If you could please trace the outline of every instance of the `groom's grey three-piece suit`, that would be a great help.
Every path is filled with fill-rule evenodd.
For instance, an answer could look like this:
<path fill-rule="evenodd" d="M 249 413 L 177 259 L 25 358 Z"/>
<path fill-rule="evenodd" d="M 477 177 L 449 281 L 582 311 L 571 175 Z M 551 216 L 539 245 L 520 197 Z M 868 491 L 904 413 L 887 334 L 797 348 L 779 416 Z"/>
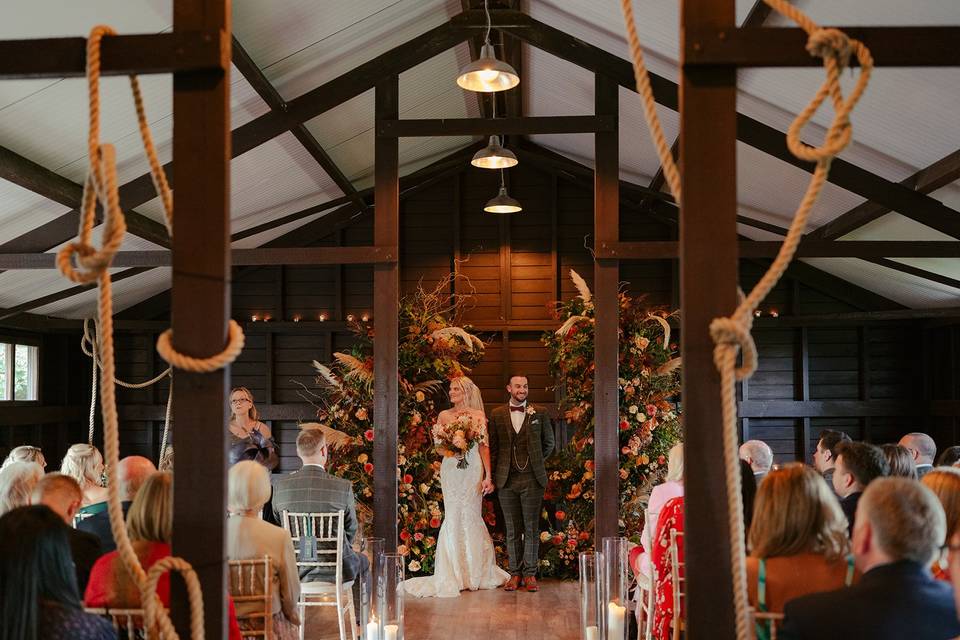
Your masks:
<path fill-rule="evenodd" d="M 554 432 L 548 415 L 540 408 L 525 403 L 522 413 L 523 419 L 518 433 L 514 426 L 509 405 L 496 408 L 490 414 L 489 443 L 492 460 L 492 474 L 505 520 L 506 542 L 509 558 L 509 573 L 513 576 L 535 576 L 538 568 L 539 536 L 539 520 L 547 479 L 544 461 L 554 449 Z"/>

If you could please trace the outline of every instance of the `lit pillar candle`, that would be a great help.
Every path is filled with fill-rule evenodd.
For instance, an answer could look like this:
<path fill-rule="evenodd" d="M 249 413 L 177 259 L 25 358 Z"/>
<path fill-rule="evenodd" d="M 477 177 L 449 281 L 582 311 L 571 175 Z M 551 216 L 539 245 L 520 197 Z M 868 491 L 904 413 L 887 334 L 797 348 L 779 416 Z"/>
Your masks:
<path fill-rule="evenodd" d="M 598 626 L 587 626 L 585 629 L 585 640 L 600 640 L 600 635 Z"/>
<path fill-rule="evenodd" d="M 617 604 L 615 601 L 608 604 L 608 615 L 607 636 L 608 640 L 625 640 L 624 628 L 626 608 Z"/>
<path fill-rule="evenodd" d="M 366 628 L 366 640 L 379 640 L 379 625 L 377 621 L 372 621 L 367 623 Z"/>
<path fill-rule="evenodd" d="M 398 636 L 399 626 L 397 625 L 384 625 L 384 640 L 397 640 Z"/>

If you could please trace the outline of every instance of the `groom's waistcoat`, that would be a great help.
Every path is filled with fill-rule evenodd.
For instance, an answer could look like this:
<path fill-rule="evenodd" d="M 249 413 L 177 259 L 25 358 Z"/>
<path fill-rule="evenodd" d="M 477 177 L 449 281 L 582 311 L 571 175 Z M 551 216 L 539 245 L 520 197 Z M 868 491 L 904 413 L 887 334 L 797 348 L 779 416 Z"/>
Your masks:
<path fill-rule="evenodd" d="M 530 460 L 529 442 L 527 420 L 524 421 L 519 432 L 514 431 L 512 422 L 508 431 L 510 438 L 511 460 L 511 471 L 521 473 L 530 473 L 533 471 Z"/>
<path fill-rule="evenodd" d="M 539 484 L 544 487 L 548 484 L 544 461 L 554 447 L 554 437 L 551 423 L 548 414 L 534 407 L 534 413 L 526 414 L 519 434 L 514 431 L 509 409 L 505 404 L 491 411 L 491 426 L 489 430 L 491 453 L 493 457 L 493 481 L 499 488 L 505 484 L 510 473 L 517 463 L 521 466 L 529 459 L 527 469 L 533 473 Z"/>

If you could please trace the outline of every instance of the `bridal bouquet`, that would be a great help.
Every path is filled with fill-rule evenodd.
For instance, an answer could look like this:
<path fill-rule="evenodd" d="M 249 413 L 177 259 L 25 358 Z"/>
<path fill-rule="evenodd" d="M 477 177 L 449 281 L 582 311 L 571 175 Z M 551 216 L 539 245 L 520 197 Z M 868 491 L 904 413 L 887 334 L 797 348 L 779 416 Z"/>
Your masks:
<path fill-rule="evenodd" d="M 466 455 L 476 444 L 486 444 L 486 438 L 484 426 L 479 422 L 477 418 L 467 413 L 459 414 L 452 422 L 444 424 L 437 423 L 432 429 L 432 433 L 435 445 L 439 448 L 448 450 L 459 458 L 457 468 L 464 469 L 468 467 Z"/>

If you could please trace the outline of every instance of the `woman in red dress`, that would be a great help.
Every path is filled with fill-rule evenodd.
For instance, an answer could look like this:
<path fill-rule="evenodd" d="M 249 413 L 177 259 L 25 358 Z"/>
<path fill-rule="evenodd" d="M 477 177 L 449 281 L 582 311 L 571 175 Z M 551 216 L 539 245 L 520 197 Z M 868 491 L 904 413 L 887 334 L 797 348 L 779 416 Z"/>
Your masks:
<path fill-rule="evenodd" d="M 654 537 L 651 561 L 656 573 L 656 599 L 653 620 L 653 637 L 659 640 L 670 640 L 674 615 L 674 595 L 671 577 L 673 565 L 670 552 L 671 530 L 682 533 L 684 529 L 684 499 L 682 496 L 669 500 L 661 510 Z M 678 543 L 678 562 L 683 564 L 683 543 Z M 681 608 L 680 615 L 682 619 L 685 600 L 681 596 L 680 603 Z M 679 572 L 682 578 L 683 572 L 682 566 Z"/>

